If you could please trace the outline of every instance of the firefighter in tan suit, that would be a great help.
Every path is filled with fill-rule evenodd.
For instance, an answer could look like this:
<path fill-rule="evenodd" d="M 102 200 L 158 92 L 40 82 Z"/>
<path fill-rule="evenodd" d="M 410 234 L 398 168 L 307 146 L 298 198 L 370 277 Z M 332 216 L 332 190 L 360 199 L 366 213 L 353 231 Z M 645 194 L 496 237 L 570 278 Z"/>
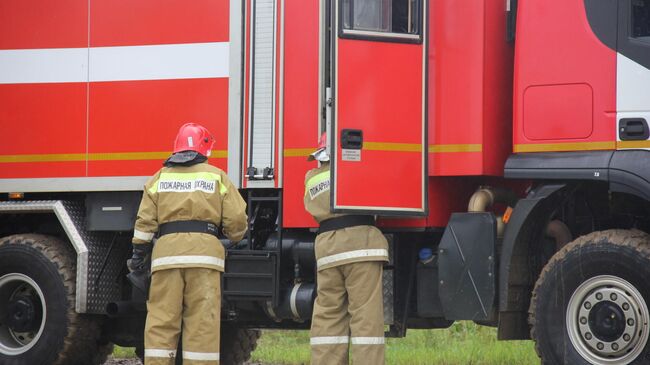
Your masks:
<path fill-rule="evenodd" d="M 320 224 L 319 233 L 314 244 L 317 263 L 317 296 L 313 313 L 310 337 L 312 365 L 348 364 L 349 345 L 352 347 L 352 358 L 354 365 L 373 364 L 384 364 L 384 335 L 382 275 L 384 262 L 388 261 L 387 241 L 379 229 L 374 226 L 374 217 L 365 216 L 334 214 L 330 213 L 330 176 L 329 157 L 326 150 L 326 137 L 323 133 L 317 151 L 310 155 L 309 160 L 315 159 L 321 162 L 321 166 L 311 170 L 306 174 L 304 203 L 306 209 Z"/>
<path fill-rule="evenodd" d="M 212 135 L 202 126 L 195 124 L 185 124 L 179 131 L 174 148 L 174 154 L 165 162 L 165 166 L 146 183 L 135 226 L 133 242 L 133 256 L 129 263 L 131 271 L 148 270 L 145 258 L 151 255 L 151 277 L 146 324 L 144 357 L 146 365 L 173 365 L 175 356 L 182 356 L 184 365 L 219 364 L 221 294 L 220 276 L 224 269 L 225 250 L 216 235 L 219 226 L 232 242 L 241 240 L 247 229 L 246 205 L 239 193 L 223 171 L 206 163 L 214 142 Z M 182 354 L 176 353 L 182 323 Z M 158 236 L 156 243 L 152 244 L 153 236 Z"/>

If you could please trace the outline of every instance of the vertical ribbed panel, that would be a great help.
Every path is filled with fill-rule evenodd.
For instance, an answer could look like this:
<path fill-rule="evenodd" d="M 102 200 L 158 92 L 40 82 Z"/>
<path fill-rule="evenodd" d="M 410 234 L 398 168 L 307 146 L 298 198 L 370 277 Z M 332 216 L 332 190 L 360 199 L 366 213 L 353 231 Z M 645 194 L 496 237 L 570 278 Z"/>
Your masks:
<path fill-rule="evenodd" d="M 251 159 L 249 165 L 257 168 L 261 171 L 264 167 L 273 167 L 274 133 L 274 57 L 275 46 L 274 27 L 275 21 L 274 6 L 275 0 L 254 0 L 254 31 L 253 54 L 252 117 L 250 122 L 252 148 Z"/>

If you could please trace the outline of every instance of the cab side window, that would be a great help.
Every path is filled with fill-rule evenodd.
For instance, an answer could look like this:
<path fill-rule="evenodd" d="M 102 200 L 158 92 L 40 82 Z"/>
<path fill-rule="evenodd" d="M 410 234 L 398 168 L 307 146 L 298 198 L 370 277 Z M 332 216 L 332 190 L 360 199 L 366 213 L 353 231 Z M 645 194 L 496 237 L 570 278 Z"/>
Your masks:
<path fill-rule="evenodd" d="M 421 32 L 420 26 L 421 10 L 421 0 L 341 0 L 340 4 L 342 31 L 343 35 L 375 35 L 381 37 L 392 35 L 398 38 L 411 36 L 417 38 Z"/>

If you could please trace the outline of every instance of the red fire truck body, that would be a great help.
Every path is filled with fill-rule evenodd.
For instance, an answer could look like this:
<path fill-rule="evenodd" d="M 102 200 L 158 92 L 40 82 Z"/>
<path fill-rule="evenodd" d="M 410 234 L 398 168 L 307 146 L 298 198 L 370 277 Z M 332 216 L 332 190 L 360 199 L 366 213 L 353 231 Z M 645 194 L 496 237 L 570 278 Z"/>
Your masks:
<path fill-rule="evenodd" d="M 0 3 L 0 195 L 0 261 L 0 362 L 26 364 L 74 361 L 114 344 L 142 347 L 143 297 L 125 280 L 125 263 L 142 185 L 168 155 L 178 126 L 190 121 L 205 125 L 217 139 L 209 162 L 227 171 L 249 204 L 250 231 L 244 241 L 230 246 L 224 283 L 224 330 L 234 333 L 222 352 L 258 337 L 257 328 L 307 328 L 315 291 L 313 247 L 317 224 L 303 208 L 304 175 L 317 164 L 306 160 L 323 130 L 328 133 L 332 168 L 332 210 L 375 215 L 391 243 L 391 261 L 384 277 L 387 334 L 402 337 L 408 328 L 440 328 L 462 319 L 498 327 L 500 339 L 535 339 L 542 360 L 551 363 L 635 363 L 650 355 L 650 326 L 648 274 L 650 172 L 650 0 L 487 0 L 461 3 L 453 0 L 211 0 L 180 1 L 68 0 L 63 3 L 31 0 Z M 71 335 L 74 324 L 52 324 L 68 315 L 87 322 L 82 352 L 51 341 Z M 58 293 L 69 298 L 60 310 L 48 305 Z M 238 363 L 250 353 L 251 348 L 223 362 Z M 57 270 L 61 278 L 43 279 L 43 270 Z M 583 250 L 593 256 L 577 263 L 575 256 Z M 562 297 L 554 304 L 542 298 Z"/>

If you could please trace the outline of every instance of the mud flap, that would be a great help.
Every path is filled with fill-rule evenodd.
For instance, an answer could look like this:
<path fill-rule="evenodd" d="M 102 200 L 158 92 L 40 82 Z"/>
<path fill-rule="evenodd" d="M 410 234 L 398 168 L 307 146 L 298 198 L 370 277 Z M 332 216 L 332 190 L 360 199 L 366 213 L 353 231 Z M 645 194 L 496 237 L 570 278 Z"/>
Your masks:
<path fill-rule="evenodd" d="M 493 213 L 454 213 L 451 218 L 440 243 L 438 260 L 439 280 L 438 284 L 441 301 L 445 318 L 452 320 L 489 320 L 493 315 L 495 307 L 496 284 L 495 275 L 496 219 Z"/>

